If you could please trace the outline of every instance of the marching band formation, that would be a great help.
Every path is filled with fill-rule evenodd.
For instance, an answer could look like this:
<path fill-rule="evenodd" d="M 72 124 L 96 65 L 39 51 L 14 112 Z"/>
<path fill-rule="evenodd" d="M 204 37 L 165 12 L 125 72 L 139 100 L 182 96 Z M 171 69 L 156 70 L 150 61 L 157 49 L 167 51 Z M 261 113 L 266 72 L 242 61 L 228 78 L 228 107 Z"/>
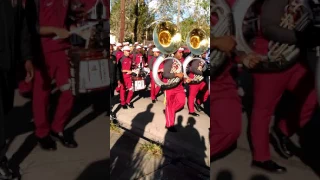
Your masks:
<path fill-rule="evenodd" d="M 306 125 L 317 107 L 317 97 L 315 87 L 315 76 L 308 66 L 308 58 L 312 57 L 318 59 L 320 42 L 319 35 L 319 2 L 310 0 L 223 0 L 213 0 L 211 5 L 211 32 L 211 47 L 213 51 L 211 58 L 212 73 L 211 86 L 211 99 L 210 103 L 211 109 L 211 129 L 210 134 L 211 162 L 215 161 L 236 142 L 241 130 L 242 108 L 241 100 L 238 95 L 235 82 L 232 78 L 229 71 L 231 64 L 237 64 L 250 72 L 253 78 L 253 105 L 250 120 L 250 136 L 252 144 L 252 166 L 271 172 L 283 173 L 287 171 L 285 167 L 279 165 L 271 159 L 269 143 L 279 149 L 282 156 L 289 158 L 294 155 L 291 145 L 290 137 Z M 290 112 L 283 112 L 280 120 L 269 130 L 270 123 L 277 105 L 285 91 L 289 91 L 294 95 L 295 103 Z M 308 52 L 312 56 L 307 56 Z"/>
<path fill-rule="evenodd" d="M 120 103 L 123 109 L 134 108 L 131 102 L 134 92 L 146 91 L 150 87 L 150 96 L 152 104 L 156 102 L 161 90 L 165 96 L 165 106 L 164 111 L 167 129 L 172 132 L 177 132 L 174 127 L 175 117 L 175 113 L 185 106 L 186 90 L 188 84 L 189 93 L 188 100 L 189 115 L 196 116 L 200 116 L 195 110 L 201 111 L 201 105 L 209 98 L 208 81 L 210 69 L 206 59 L 209 48 L 209 42 L 208 37 L 203 30 L 197 28 L 191 31 L 186 41 L 188 46 L 182 46 L 181 35 L 177 29 L 177 26 L 168 21 L 164 21 L 157 24 L 154 30 L 153 36 L 155 45 L 151 44 L 144 46 L 136 41 L 133 45 L 128 42 L 120 43 L 111 42 L 110 47 L 110 57 L 116 70 L 112 70 L 111 79 L 111 94 L 114 98 L 114 91 L 120 92 Z M 111 111 L 111 119 L 115 119 L 116 115 Z M 150 79 L 150 84 L 145 80 Z"/>

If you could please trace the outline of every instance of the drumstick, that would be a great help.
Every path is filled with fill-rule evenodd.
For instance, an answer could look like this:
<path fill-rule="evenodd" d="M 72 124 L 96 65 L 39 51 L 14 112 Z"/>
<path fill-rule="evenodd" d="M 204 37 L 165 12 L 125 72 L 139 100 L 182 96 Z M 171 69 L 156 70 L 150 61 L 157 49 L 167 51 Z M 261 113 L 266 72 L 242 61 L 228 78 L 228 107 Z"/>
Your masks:
<path fill-rule="evenodd" d="M 98 24 L 98 22 L 95 22 L 91 23 L 87 25 L 82 26 L 73 30 L 68 33 L 70 34 L 75 34 L 79 33 L 84 30 L 88 28 L 90 28 Z M 53 40 L 57 40 L 61 38 L 59 36 L 55 36 L 53 39 Z"/>

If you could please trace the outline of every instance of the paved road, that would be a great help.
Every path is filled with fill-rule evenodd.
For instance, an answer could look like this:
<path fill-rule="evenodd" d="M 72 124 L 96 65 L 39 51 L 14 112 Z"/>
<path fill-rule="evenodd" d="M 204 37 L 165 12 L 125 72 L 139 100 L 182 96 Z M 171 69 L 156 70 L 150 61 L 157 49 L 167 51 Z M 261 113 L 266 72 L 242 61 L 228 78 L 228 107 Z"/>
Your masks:
<path fill-rule="evenodd" d="M 165 128 L 165 117 L 163 111 L 164 107 L 163 100 L 164 96 L 162 95 L 158 97 L 159 101 L 154 104 L 152 104 L 150 97 L 144 98 L 140 98 L 137 95 L 133 100 L 135 108 L 125 110 L 120 108 L 120 110 L 117 105 L 113 108 L 117 113 L 118 120 L 122 126 L 134 132 L 139 135 L 160 143 L 184 157 L 204 166 L 210 166 L 209 147 L 209 141 L 208 136 L 209 132 L 210 120 L 209 116 L 205 113 L 201 112 L 199 117 L 193 117 L 188 114 L 187 103 L 185 106 L 176 116 L 176 127 L 178 132 L 174 133 L 168 132 Z"/>
<path fill-rule="evenodd" d="M 224 158 L 211 164 L 210 180 L 260 180 L 288 180 L 286 179 L 295 180 L 304 180 L 302 179 L 311 180 L 318 180 L 320 179 L 311 168 L 303 163 L 298 157 L 294 157 L 288 160 L 281 158 L 273 149 L 271 145 L 270 147 L 272 154 L 272 159 L 284 166 L 289 170 L 286 174 L 274 174 L 268 173 L 258 169 L 251 168 L 250 165 L 252 159 L 248 141 L 247 138 L 247 129 L 248 121 L 246 116 L 244 113 L 243 118 L 242 134 L 238 141 L 238 148 L 230 154 Z M 314 156 L 317 166 L 319 167 L 319 156 Z M 299 137 L 295 136 L 291 139 L 298 145 L 298 138 Z M 317 145 L 313 142 L 313 146 L 316 150 Z"/>
<path fill-rule="evenodd" d="M 87 180 L 91 179 L 98 180 L 104 180 L 108 178 L 109 174 L 108 170 L 109 164 L 109 123 L 105 113 L 92 113 L 93 111 L 89 103 L 83 103 L 87 102 L 88 98 L 81 98 L 85 101 L 77 101 L 76 109 L 74 113 L 74 117 L 66 128 L 74 132 L 75 138 L 79 144 L 78 149 L 67 149 L 58 143 L 58 150 L 55 152 L 47 152 L 39 148 L 32 134 L 33 127 L 30 101 L 16 94 L 15 103 L 15 107 L 10 116 L 10 119 L 8 123 L 10 130 L 9 134 L 12 140 L 7 154 L 12 164 L 20 167 L 23 180 L 78 180 Z M 84 107 L 80 107 L 79 104 L 83 105 L 88 104 Z"/>
<path fill-rule="evenodd" d="M 175 158 L 175 154 L 167 149 L 163 147 L 163 154 L 156 156 L 141 150 L 142 145 L 149 142 L 133 134 L 128 131 L 121 130 L 120 132 L 110 131 L 110 137 L 111 135 L 110 143 L 111 149 L 110 164 L 111 170 L 110 179 L 113 180 L 179 180 L 209 180 L 209 173 L 203 174 L 203 172 L 208 170 L 200 168 L 199 167 L 195 168 L 194 164 Z"/>

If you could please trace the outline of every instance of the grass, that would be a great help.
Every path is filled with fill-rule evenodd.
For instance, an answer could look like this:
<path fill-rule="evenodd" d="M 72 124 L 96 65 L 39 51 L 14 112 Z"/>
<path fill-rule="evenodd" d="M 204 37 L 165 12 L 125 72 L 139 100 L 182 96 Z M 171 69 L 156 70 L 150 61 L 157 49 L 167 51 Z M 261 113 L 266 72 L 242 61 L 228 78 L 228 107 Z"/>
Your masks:
<path fill-rule="evenodd" d="M 149 142 L 145 142 L 147 143 L 142 144 L 140 148 L 141 150 L 146 152 L 154 156 L 161 156 L 163 152 L 162 153 L 162 149 L 160 145 Z"/>
<path fill-rule="evenodd" d="M 115 132 L 120 133 L 120 129 L 118 125 L 112 122 L 110 122 L 110 130 Z"/>

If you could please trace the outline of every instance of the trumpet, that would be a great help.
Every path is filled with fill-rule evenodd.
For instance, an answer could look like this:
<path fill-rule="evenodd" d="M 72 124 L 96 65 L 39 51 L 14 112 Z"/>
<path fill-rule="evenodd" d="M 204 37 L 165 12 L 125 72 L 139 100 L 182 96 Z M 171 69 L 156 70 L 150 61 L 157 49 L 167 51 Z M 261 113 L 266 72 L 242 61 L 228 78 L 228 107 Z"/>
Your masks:
<path fill-rule="evenodd" d="M 170 89 L 178 85 L 181 80 L 182 79 L 176 78 L 169 79 L 167 83 L 165 83 L 159 79 L 158 74 L 159 67 L 163 62 L 167 60 L 171 60 L 173 61 L 173 65 L 171 70 L 170 73 L 182 73 L 182 63 L 177 59 L 172 56 L 172 54 L 180 48 L 182 41 L 181 34 L 180 34 L 177 26 L 171 22 L 167 21 L 164 21 L 157 24 L 153 32 L 153 38 L 155 46 L 159 49 L 162 54 L 155 61 L 153 65 L 153 70 L 152 75 L 155 82 L 155 83 L 163 89 Z"/>
<path fill-rule="evenodd" d="M 191 52 L 191 55 L 188 56 L 183 63 L 183 68 L 184 76 L 185 78 L 189 78 L 188 74 L 187 73 L 187 69 L 190 62 L 196 60 L 200 60 L 201 62 L 201 66 L 204 65 L 204 68 L 201 70 L 204 71 L 208 68 L 207 65 L 206 61 L 204 60 L 200 57 L 203 53 L 207 51 L 208 46 L 209 42 L 209 39 L 206 34 L 205 31 L 199 28 L 195 28 L 189 32 L 187 38 L 186 43 L 187 41 L 187 45 Z M 189 84 L 194 84 L 199 83 L 205 78 L 201 75 L 195 75 L 194 77 Z"/>

